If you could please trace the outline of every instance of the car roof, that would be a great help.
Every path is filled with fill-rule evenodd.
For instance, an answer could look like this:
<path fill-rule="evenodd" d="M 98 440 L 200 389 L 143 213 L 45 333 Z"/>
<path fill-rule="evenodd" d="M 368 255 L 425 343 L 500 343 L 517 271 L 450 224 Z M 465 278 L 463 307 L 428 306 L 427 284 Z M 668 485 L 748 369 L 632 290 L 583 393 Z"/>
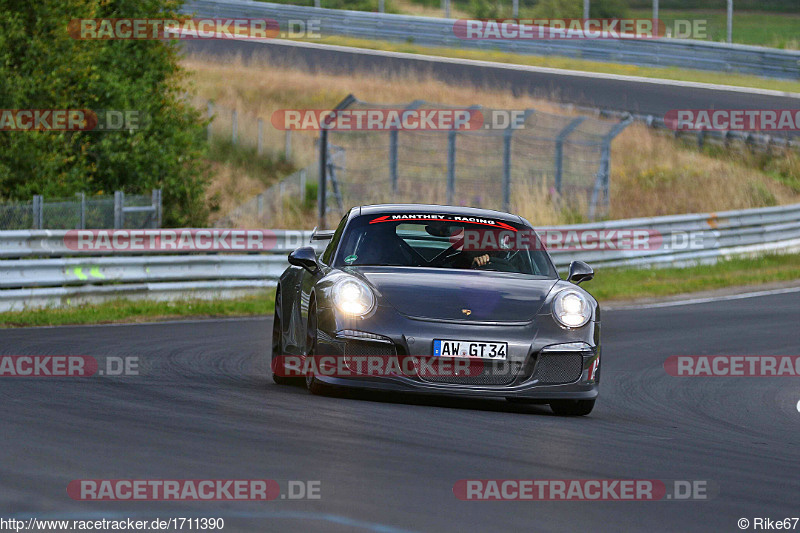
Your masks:
<path fill-rule="evenodd" d="M 429 214 L 439 214 L 460 216 L 479 217 L 489 218 L 518 223 L 525 223 L 519 216 L 495 210 L 467 207 L 443 205 L 423 204 L 377 204 L 355 207 L 352 212 L 355 215 L 408 214 L 412 213 Z"/>

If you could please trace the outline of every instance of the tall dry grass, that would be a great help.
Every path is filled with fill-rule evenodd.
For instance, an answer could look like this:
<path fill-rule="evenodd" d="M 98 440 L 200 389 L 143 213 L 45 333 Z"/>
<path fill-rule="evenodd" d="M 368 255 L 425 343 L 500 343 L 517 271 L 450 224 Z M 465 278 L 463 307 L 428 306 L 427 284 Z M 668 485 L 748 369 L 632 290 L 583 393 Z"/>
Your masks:
<path fill-rule="evenodd" d="M 280 109 L 330 109 L 351 92 L 361 100 L 378 103 L 401 104 L 419 99 L 446 104 L 464 106 L 479 104 L 489 108 L 510 109 L 534 108 L 544 112 L 570 114 L 558 105 L 526 95 L 516 96 L 507 91 L 463 85 L 451 85 L 424 75 L 376 70 L 370 73 L 311 73 L 298 66 L 285 66 L 258 59 L 247 62 L 236 56 L 223 61 L 214 58 L 191 56 L 182 61 L 185 68 L 191 71 L 197 106 L 204 110 L 206 100 L 213 100 L 219 110 L 240 109 L 239 138 L 245 143 L 255 143 L 255 118 L 263 118 L 265 144 L 274 152 L 282 150 L 285 133 L 271 126 L 272 113 Z M 713 157 L 640 125 L 633 125 L 626 129 L 612 144 L 610 210 L 609 219 L 742 208 L 800 202 L 800 191 L 776 179 L 775 174 L 744 164 L 734 156 Z M 585 212 L 585 205 L 564 206 L 545 182 L 516 184 L 512 196 L 512 209 L 538 225 L 576 222 L 576 213 Z M 208 195 L 221 205 L 234 205 L 249 193 L 257 193 L 251 177 L 222 165 Z M 298 168 L 312 163 L 316 160 L 314 142 L 317 132 L 293 132 L 293 162 Z M 305 226 L 313 225 L 313 221 L 299 223 L 310 211 L 286 208 L 280 220 L 269 222 L 271 227 L 289 227 L 290 223 Z M 425 184 L 419 175 L 412 182 L 416 194 L 437 202 L 443 202 L 439 185 Z M 375 200 L 408 201 L 402 194 L 390 195 L 373 183 Z M 223 112 L 213 125 L 221 131 L 230 131 Z M 486 195 L 498 194 L 486 183 Z M 773 167 L 780 168 L 783 160 L 779 158 Z"/>

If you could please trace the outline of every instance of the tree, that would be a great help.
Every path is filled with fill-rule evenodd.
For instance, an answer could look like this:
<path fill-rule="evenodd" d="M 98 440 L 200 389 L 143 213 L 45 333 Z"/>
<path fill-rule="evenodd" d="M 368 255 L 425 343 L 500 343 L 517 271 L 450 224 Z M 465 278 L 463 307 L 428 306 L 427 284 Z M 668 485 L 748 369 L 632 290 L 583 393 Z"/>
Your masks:
<path fill-rule="evenodd" d="M 180 4 L 178 0 L 0 0 L 0 109 L 55 109 L 138 110 L 151 118 L 141 129 L 107 132 L 0 131 L 0 198 L 26 199 L 35 194 L 50 196 L 70 196 L 78 192 L 94 194 L 123 190 L 128 193 L 146 193 L 155 188 L 162 188 L 165 225 L 188 226 L 204 225 L 207 214 L 203 196 L 207 177 L 202 118 L 186 99 L 186 76 L 178 62 L 178 45 L 173 42 L 154 40 L 80 40 L 71 38 L 67 30 L 70 20 L 84 18 L 175 18 Z"/>

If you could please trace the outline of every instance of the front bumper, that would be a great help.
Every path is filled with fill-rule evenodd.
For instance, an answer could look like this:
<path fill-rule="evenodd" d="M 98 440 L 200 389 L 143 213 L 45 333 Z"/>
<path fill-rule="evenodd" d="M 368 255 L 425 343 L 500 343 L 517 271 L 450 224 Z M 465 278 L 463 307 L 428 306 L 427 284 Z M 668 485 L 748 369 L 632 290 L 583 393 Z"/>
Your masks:
<path fill-rule="evenodd" d="M 353 356 L 355 345 L 357 354 L 379 354 L 384 357 L 396 357 L 403 362 L 410 359 L 415 361 L 441 359 L 432 357 L 434 339 L 451 339 L 508 342 L 507 366 L 494 376 L 494 366 L 490 364 L 485 375 L 431 377 L 423 373 L 405 372 L 378 375 L 354 372 L 355 375 L 316 375 L 320 381 L 334 386 L 388 391 L 480 397 L 493 397 L 541 400 L 574 399 L 592 400 L 599 395 L 600 321 L 591 322 L 582 328 L 571 330 L 558 326 L 549 314 L 540 315 L 530 322 L 497 324 L 473 321 L 446 321 L 424 320 L 407 317 L 388 307 L 379 307 L 373 315 L 365 319 L 343 319 L 331 309 L 320 310 L 318 354 L 347 358 Z"/>

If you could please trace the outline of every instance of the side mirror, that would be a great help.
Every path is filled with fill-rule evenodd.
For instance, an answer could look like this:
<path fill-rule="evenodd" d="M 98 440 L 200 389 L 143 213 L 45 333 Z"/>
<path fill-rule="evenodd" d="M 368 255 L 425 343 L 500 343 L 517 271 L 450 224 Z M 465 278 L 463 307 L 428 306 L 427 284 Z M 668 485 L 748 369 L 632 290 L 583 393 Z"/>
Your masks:
<path fill-rule="evenodd" d="M 572 261 L 569 267 L 569 271 L 567 280 L 576 284 L 593 279 L 594 275 L 593 269 L 586 263 L 582 261 Z"/>
<path fill-rule="evenodd" d="M 320 270 L 317 262 L 315 250 L 311 247 L 303 247 L 295 250 L 289 254 L 288 259 L 290 264 L 301 267 L 313 274 Z"/>

